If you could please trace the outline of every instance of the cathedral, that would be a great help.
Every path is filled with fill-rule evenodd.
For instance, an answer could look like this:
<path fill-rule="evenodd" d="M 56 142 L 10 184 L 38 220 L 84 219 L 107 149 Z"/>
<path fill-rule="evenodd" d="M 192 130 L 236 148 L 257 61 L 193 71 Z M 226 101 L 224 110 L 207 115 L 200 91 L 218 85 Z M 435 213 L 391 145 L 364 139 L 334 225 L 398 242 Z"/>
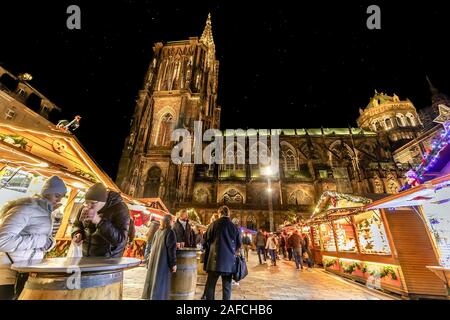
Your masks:
<path fill-rule="evenodd" d="M 323 192 L 328 190 L 353 194 L 394 194 L 404 183 L 404 167 L 395 163 L 393 151 L 417 137 L 423 126 L 412 102 L 399 97 L 376 92 L 365 107 L 360 109 L 360 116 L 357 120 L 358 128 L 267 129 L 255 130 L 258 137 L 266 137 L 275 133 L 279 134 L 279 172 L 269 179 L 262 174 L 260 165 L 249 163 L 248 135 L 244 137 L 245 144 L 236 143 L 225 147 L 224 154 L 247 158 L 245 163 L 209 164 L 174 164 L 171 160 L 171 152 L 175 142 L 171 142 L 171 133 L 174 129 L 183 128 L 193 132 L 195 121 L 203 121 L 203 130 L 220 128 L 220 108 L 217 104 L 217 97 L 219 62 L 216 58 L 211 19 L 209 15 L 201 38 L 193 37 L 186 40 L 155 44 L 153 48 L 154 54 L 143 83 L 136 106 L 130 133 L 126 140 L 118 171 L 117 183 L 123 191 L 137 198 L 147 198 L 160 197 L 173 213 L 180 208 L 193 208 L 204 224 L 208 224 L 211 216 L 221 204 L 226 204 L 231 208 L 233 217 L 238 217 L 242 226 L 252 229 L 262 227 L 269 231 L 269 212 L 273 211 L 273 222 L 275 229 L 293 214 L 308 217 Z M 226 130 L 227 135 L 240 135 L 240 130 Z M 272 210 L 269 209 L 269 195 L 272 200 Z M 272 184 L 269 193 L 268 183 Z"/>

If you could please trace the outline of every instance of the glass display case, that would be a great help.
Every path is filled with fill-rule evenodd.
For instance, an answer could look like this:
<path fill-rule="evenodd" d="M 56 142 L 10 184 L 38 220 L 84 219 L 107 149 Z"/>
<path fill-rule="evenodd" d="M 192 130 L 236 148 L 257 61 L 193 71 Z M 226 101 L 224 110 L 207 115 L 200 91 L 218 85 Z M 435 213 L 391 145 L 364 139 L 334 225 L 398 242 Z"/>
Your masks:
<path fill-rule="evenodd" d="M 336 251 L 335 240 L 333 231 L 332 227 L 330 223 L 325 223 L 320 225 L 320 233 L 322 241 L 324 251 L 329 251 L 334 252 Z"/>
<path fill-rule="evenodd" d="M 311 229 L 312 230 L 313 238 L 313 244 L 314 248 L 321 249 L 321 244 L 319 230 L 319 226 L 317 225 L 313 225 Z"/>
<path fill-rule="evenodd" d="M 391 251 L 385 229 L 382 219 L 378 211 L 370 211 L 359 214 L 354 217 L 359 240 L 361 253 L 370 254 L 390 255 Z"/>
<path fill-rule="evenodd" d="M 343 219 L 333 221 L 336 234 L 336 241 L 338 246 L 338 250 L 344 252 L 357 252 L 356 238 L 354 230 L 352 225 L 351 220 Z"/>

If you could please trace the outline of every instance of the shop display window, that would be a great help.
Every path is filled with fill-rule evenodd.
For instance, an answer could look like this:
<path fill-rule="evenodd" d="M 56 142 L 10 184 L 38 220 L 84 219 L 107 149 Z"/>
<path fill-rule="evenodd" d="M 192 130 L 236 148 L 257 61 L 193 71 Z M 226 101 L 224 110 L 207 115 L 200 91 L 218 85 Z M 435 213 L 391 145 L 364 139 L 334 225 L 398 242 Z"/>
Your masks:
<path fill-rule="evenodd" d="M 346 219 L 341 219 L 333 222 L 335 230 L 336 236 L 336 241 L 338 246 L 338 250 L 344 252 L 357 252 L 356 238 L 352 224 L 351 220 L 344 218 Z"/>
<path fill-rule="evenodd" d="M 355 216 L 355 222 L 357 229 L 361 252 L 367 254 L 378 254 L 387 255 L 391 254 L 391 252 L 388 240 L 382 219 L 378 210 L 374 210 L 362 213 Z"/>
<path fill-rule="evenodd" d="M 326 251 L 336 251 L 335 240 L 333 231 L 330 223 L 325 223 L 320 225 L 320 233 L 323 245 L 323 250 Z"/>
<path fill-rule="evenodd" d="M 319 230 L 319 226 L 317 225 L 313 225 L 312 228 L 313 235 L 313 239 L 314 243 L 313 244 L 314 248 L 321 248 L 320 239 Z"/>
<path fill-rule="evenodd" d="M 0 205 L 5 203 L 5 202 L 25 197 L 29 197 L 40 193 L 46 179 L 41 176 L 27 172 L 19 169 L 7 166 L 0 171 L 0 187 L 2 190 L 0 197 Z"/>

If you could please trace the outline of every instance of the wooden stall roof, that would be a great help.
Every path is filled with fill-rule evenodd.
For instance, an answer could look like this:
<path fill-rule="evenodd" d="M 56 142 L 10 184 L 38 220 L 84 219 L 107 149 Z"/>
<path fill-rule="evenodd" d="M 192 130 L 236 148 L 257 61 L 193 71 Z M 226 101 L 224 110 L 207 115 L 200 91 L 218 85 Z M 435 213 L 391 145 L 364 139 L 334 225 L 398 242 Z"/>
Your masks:
<path fill-rule="evenodd" d="M 325 191 L 322 195 L 311 217 L 308 221 L 308 223 L 316 223 L 319 221 L 323 221 L 329 218 L 336 218 L 340 216 L 344 216 L 358 213 L 366 210 L 368 204 L 369 204 L 376 200 L 384 198 L 388 196 L 387 194 L 367 194 L 357 195 L 347 194 L 331 191 Z M 334 198 L 340 200 L 350 200 L 355 204 L 350 206 L 344 207 L 338 207 L 340 206 L 332 207 L 330 206 L 331 198 Z"/>
<path fill-rule="evenodd" d="M 0 123 L 0 151 L 2 155 L 0 159 L 2 163 L 20 166 L 28 170 L 34 170 L 45 176 L 59 172 L 66 174 L 74 179 L 77 179 L 88 187 L 97 181 L 102 183 L 110 189 L 119 192 L 120 190 L 107 174 L 102 170 L 88 154 L 74 135 L 66 133 L 50 128 L 38 131 L 15 125 Z"/>
<path fill-rule="evenodd" d="M 163 201 L 158 197 L 154 198 L 141 198 L 137 199 L 137 200 L 142 202 L 148 206 L 153 208 L 162 210 L 166 212 L 166 213 L 170 213 L 169 212 L 168 208 L 164 205 Z"/>
<path fill-rule="evenodd" d="M 443 176 L 429 181 L 423 184 L 379 200 L 374 202 L 367 206 L 368 209 L 391 208 L 401 207 L 416 206 L 421 205 L 427 202 L 435 200 L 436 194 L 434 191 L 437 188 L 444 188 L 450 187 L 450 174 L 448 174 Z"/>

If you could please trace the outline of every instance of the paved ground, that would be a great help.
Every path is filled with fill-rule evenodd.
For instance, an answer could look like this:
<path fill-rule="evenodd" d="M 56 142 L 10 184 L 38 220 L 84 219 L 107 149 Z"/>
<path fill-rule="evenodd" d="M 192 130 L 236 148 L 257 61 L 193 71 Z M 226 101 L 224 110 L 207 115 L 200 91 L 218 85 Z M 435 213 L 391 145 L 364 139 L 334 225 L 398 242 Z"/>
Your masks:
<path fill-rule="evenodd" d="M 316 268 L 309 271 L 304 270 L 302 271 L 296 270 L 294 262 L 283 260 L 279 260 L 276 267 L 272 267 L 267 265 L 259 265 L 257 257 L 255 253 L 250 253 L 248 265 L 249 271 L 249 275 L 241 282 L 239 286 L 233 285 L 232 300 L 239 300 L 347 300 L 372 300 L 389 299 L 389 297 L 376 291 L 350 282 L 339 277 L 325 272 L 320 268 Z M 124 283 L 124 299 L 140 299 L 146 274 L 146 267 L 139 267 L 125 272 Z M 199 300 L 205 287 L 198 285 L 195 298 Z M 220 279 L 216 291 L 216 299 L 222 298 Z"/>

